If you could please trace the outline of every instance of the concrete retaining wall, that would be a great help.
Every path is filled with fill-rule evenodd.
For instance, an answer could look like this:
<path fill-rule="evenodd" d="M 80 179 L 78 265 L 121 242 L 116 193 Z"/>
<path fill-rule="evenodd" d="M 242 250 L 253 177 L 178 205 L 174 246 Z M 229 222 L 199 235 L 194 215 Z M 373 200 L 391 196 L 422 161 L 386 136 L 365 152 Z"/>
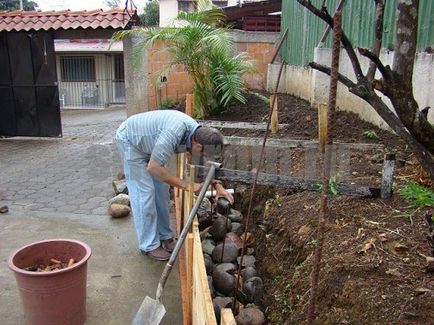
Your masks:
<path fill-rule="evenodd" d="M 329 77 L 322 73 L 305 67 L 290 66 L 286 66 L 283 72 L 279 92 L 289 93 L 309 101 L 314 106 L 320 103 L 327 103 L 329 84 Z M 413 79 L 414 94 L 420 108 L 428 106 L 434 107 L 434 54 L 420 53 L 417 56 L 414 70 Z M 389 128 L 372 107 L 358 97 L 350 93 L 345 86 L 339 83 L 338 90 L 337 105 L 339 110 L 350 111 L 356 113 L 363 119 L 385 129 Z M 327 48 L 315 48 L 315 54 L 314 61 L 329 66 L 331 62 L 331 49 Z M 342 52 L 340 60 L 340 72 L 354 81 L 355 79 L 351 64 L 345 52 Z M 268 66 L 268 71 L 267 90 L 273 91 L 280 66 L 276 64 Z M 393 51 L 384 50 L 380 55 L 382 62 L 386 65 L 392 65 L 393 59 Z M 364 73 L 366 73 L 369 63 L 366 58 L 362 57 L 360 59 Z M 434 123 L 434 108 L 430 110 L 428 117 L 431 123 Z M 383 96 L 384 101 L 391 107 L 390 101 Z"/>

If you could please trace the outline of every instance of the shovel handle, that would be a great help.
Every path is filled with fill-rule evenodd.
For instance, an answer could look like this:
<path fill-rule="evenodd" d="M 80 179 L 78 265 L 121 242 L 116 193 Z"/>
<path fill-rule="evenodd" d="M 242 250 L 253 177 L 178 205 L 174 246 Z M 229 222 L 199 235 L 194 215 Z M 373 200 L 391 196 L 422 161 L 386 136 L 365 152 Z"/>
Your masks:
<path fill-rule="evenodd" d="M 221 168 L 221 164 L 213 162 L 208 162 L 210 168 L 207 175 L 199 194 L 194 204 L 187 220 L 183 228 L 168 262 L 165 267 L 159 281 L 156 294 L 156 298 L 159 302 L 166 282 L 169 275 L 172 269 L 174 263 L 179 253 L 181 247 L 185 239 L 197 212 L 198 209 L 202 201 L 205 196 L 207 189 L 211 182 L 214 176 L 216 168 Z"/>

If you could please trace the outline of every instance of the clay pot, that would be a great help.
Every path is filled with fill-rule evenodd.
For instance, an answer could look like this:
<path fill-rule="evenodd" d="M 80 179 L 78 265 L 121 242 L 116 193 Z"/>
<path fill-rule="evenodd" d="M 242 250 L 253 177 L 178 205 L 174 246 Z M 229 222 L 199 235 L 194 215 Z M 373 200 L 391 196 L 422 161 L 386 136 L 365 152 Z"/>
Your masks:
<path fill-rule="evenodd" d="M 14 272 L 23 307 L 26 324 L 36 325 L 41 324 L 84 324 L 86 317 L 86 296 L 87 262 L 91 255 L 91 250 L 89 246 L 79 241 L 64 239 L 54 239 L 34 243 L 23 247 L 11 255 L 8 261 L 9 268 Z M 36 264 L 48 265 L 51 258 L 55 258 L 61 261 L 68 261 L 72 257 L 76 263 L 69 267 L 49 272 L 34 272 L 23 269 Z"/>

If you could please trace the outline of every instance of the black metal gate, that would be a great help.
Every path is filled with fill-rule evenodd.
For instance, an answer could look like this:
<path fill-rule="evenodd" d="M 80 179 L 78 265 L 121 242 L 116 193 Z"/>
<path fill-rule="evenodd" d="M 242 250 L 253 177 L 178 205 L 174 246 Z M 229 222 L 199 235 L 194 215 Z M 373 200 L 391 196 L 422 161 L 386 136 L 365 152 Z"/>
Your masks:
<path fill-rule="evenodd" d="M 24 136 L 57 137 L 62 136 L 55 58 L 53 37 L 50 32 L 0 32 L 0 136 Z"/>

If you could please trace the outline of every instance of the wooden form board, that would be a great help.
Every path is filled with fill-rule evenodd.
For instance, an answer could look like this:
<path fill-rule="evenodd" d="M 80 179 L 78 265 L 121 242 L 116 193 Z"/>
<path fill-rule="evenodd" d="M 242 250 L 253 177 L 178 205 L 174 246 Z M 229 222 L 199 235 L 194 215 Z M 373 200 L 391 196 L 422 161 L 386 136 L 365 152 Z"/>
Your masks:
<path fill-rule="evenodd" d="M 193 325 L 215 325 L 217 324 L 215 316 L 206 272 L 205 265 L 197 220 L 195 220 L 193 227 L 193 263 L 193 297 L 192 302 Z"/>
<path fill-rule="evenodd" d="M 210 293 L 208 285 L 208 280 L 206 272 L 197 220 L 195 220 L 189 232 L 179 255 L 179 265 L 183 319 L 183 325 L 217 325 Z M 177 226 L 177 234 L 179 234 L 188 218 L 194 202 L 193 191 L 184 191 L 177 189 L 175 191 L 175 206 Z M 179 155 L 177 162 L 177 172 L 179 177 L 184 178 L 185 171 L 188 169 L 186 165 L 184 156 Z M 195 169 L 189 169 L 190 190 L 194 183 Z"/>

